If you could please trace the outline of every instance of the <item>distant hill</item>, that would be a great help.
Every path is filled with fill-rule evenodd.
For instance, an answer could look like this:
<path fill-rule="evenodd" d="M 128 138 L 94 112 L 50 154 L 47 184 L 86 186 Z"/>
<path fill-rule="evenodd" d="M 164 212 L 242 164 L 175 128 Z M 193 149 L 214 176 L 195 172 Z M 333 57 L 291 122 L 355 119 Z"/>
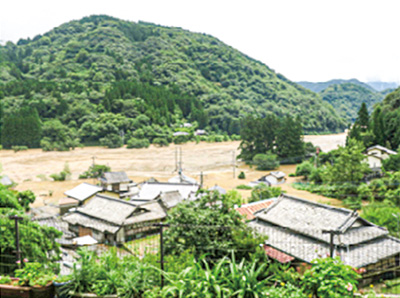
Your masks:
<path fill-rule="evenodd" d="M 296 82 L 300 85 L 314 92 L 318 93 L 324 90 L 330 86 L 333 85 L 337 85 L 349 83 L 361 86 L 372 91 L 376 90 L 371 86 L 356 79 L 345 80 L 341 79 L 335 79 L 325 82 L 310 82 L 304 81 Z"/>
<path fill-rule="evenodd" d="M 178 28 L 170 28 L 142 22 L 136 23 L 105 16 L 92 16 L 64 24 L 43 35 L 39 35 L 32 39 L 20 39 L 17 44 L 9 43 L 0 47 L 0 95 L 4 115 L 16 114 L 21 107 L 33 108 L 29 113 L 34 119 L 36 110 L 44 126 L 63 127 L 67 134 L 74 134 L 74 138 L 85 143 L 95 143 L 108 136 L 115 136 L 115 140 L 147 136 L 152 140 L 161 136 L 170 135 L 183 121 L 196 122 L 198 127 L 219 133 L 238 134 L 240 129 L 240 119 L 249 113 L 262 116 L 267 114 L 300 116 L 306 132 L 341 131 L 345 124 L 332 107 L 316 94 L 289 80 L 260 62 L 249 57 L 209 35 L 196 33 Z"/>
<path fill-rule="evenodd" d="M 373 88 L 377 91 L 381 92 L 382 91 L 388 90 L 388 89 L 392 90 L 396 89 L 399 85 L 398 83 L 392 82 L 384 82 L 377 81 L 373 82 L 369 82 L 365 83 L 367 84 Z"/>
<path fill-rule="evenodd" d="M 354 122 L 357 116 L 358 110 L 360 109 L 362 102 L 365 102 L 370 113 L 371 113 L 375 104 L 380 102 L 384 99 L 384 94 L 377 92 L 371 90 L 371 88 L 365 88 L 363 85 L 350 83 L 344 83 L 340 84 L 336 84 L 328 86 L 327 88 L 320 92 L 320 94 L 323 100 L 329 103 L 333 106 L 340 116 L 344 118 L 348 122 Z"/>

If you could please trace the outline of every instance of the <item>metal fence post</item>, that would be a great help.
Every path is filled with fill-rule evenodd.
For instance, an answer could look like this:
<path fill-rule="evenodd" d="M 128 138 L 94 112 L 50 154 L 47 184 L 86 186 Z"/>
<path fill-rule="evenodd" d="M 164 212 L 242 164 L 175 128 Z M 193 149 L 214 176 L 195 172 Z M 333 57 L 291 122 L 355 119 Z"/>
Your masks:
<path fill-rule="evenodd" d="M 18 221 L 23 219 L 23 217 L 14 216 L 10 216 L 9 219 L 13 219 L 15 222 L 15 234 L 16 252 L 18 268 L 22 267 L 21 266 L 21 254 L 20 247 L 19 234 L 19 230 Z"/>
<path fill-rule="evenodd" d="M 165 224 L 161 222 L 160 223 L 154 224 L 154 226 L 158 226 L 160 230 L 159 229 L 160 237 L 160 262 L 161 276 L 160 274 L 161 280 L 161 288 L 165 287 L 164 286 L 164 250 L 163 246 L 164 242 L 163 237 L 163 228 L 169 226 L 169 224 Z"/>

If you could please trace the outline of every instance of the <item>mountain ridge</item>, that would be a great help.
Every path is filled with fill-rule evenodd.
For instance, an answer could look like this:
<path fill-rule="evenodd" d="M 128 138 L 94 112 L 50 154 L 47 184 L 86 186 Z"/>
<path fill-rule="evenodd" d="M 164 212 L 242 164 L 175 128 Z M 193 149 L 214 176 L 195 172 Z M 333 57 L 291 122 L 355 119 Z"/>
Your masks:
<path fill-rule="evenodd" d="M 318 95 L 289 80 L 259 61 L 251 58 L 217 39 L 204 33 L 195 33 L 179 28 L 162 26 L 144 22 L 135 23 L 101 15 L 87 17 L 65 23 L 44 34 L 31 39 L 20 39 L 16 45 L 8 43 L 0 48 L 0 62 L 2 66 L 0 77 L 4 113 L 14 113 L 20 106 L 28 105 L 38 109 L 41 120 L 45 122 L 55 117 L 57 111 L 52 114 L 47 113 L 62 106 L 65 113 L 56 117 L 66 126 L 75 120 L 78 135 L 85 121 L 91 123 L 103 113 L 112 113 L 128 122 L 134 121 L 141 113 L 137 103 L 137 89 L 126 86 L 130 84 L 145 84 L 156 93 L 166 93 L 160 89 L 173 90 L 176 105 L 179 101 L 179 97 L 186 98 L 187 103 L 168 108 L 163 98 L 154 103 L 145 91 L 141 93 L 147 110 L 143 112 L 151 119 L 149 125 L 170 125 L 183 120 L 200 121 L 194 114 L 204 110 L 207 115 L 206 127 L 216 132 L 238 133 L 241 119 L 248 114 L 257 114 L 262 117 L 269 113 L 281 116 L 287 115 L 300 116 L 307 132 L 341 131 L 345 125 L 329 104 L 324 103 Z M 78 120 L 65 116 L 77 110 L 81 108 L 82 117 Z M 157 112 L 158 117 L 165 117 L 168 112 L 170 120 L 154 119 L 148 109 Z M 116 125 L 118 130 L 132 130 L 131 126 Z M 23 86 L 28 80 L 32 80 L 31 87 Z M 160 108 L 164 109 L 164 113 L 159 113 Z M 46 84 L 55 87 L 42 87 Z M 123 84 L 117 82 L 132 82 Z"/>

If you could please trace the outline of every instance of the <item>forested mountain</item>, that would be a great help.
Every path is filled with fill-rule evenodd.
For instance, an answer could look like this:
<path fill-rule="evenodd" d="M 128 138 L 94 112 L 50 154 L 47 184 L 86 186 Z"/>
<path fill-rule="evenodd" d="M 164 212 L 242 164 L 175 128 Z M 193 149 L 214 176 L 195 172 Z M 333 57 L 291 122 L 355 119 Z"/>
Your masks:
<path fill-rule="evenodd" d="M 356 121 L 350 132 L 349 137 L 363 141 L 365 147 L 367 147 L 378 144 L 397 151 L 400 147 L 400 87 L 386 96 L 382 102 L 375 105 L 373 112 L 369 115 L 365 112 L 360 111 Z"/>
<path fill-rule="evenodd" d="M 263 116 L 271 112 L 279 117 L 286 115 L 299 116 L 306 132 L 340 131 L 346 125 L 330 105 L 322 101 L 318 95 L 288 80 L 265 65 L 243 54 L 213 37 L 204 34 L 194 33 L 178 28 L 170 28 L 142 22 L 136 23 L 120 20 L 106 16 L 92 16 L 64 24 L 43 35 L 30 39 L 20 39 L 16 45 L 10 42 L 0 48 L 0 96 L 2 104 L 3 137 L 14 131 L 19 133 L 4 143 L 5 147 L 13 144 L 24 145 L 24 135 L 29 134 L 30 123 L 35 127 L 41 144 L 51 148 L 62 147 L 59 143 L 67 143 L 72 147 L 81 142 L 87 144 L 103 140 L 104 144 L 120 144 L 131 138 L 154 140 L 171 136 L 171 132 L 185 121 L 197 123 L 197 127 L 220 133 L 239 134 L 241 118 L 248 114 Z M 22 115 L 28 115 L 31 122 L 21 120 Z M 30 137 L 37 146 L 38 138 Z M 4 127 L 6 122 L 4 117 L 8 117 L 8 127 Z"/>
<path fill-rule="evenodd" d="M 368 82 L 366 83 L 377 91 L 379 92 L 384 91 L 390 89 L 394 90 L 395 89 L 399 86 L 399 84 L 394 82 L 387 82 L 376 81 L 372 82 Z"/>
<path fill-rule="evenodd" d="M 357 112 L 360 108 L 362 103 L 365 102 L 370 113 L 373 109 L 374 104 L 382 101 L 384 97 L 384 94 L 377 92 L 371 91 L 371 88 L 366 88 L 362 85 L 350 83 L 344 83 L 338 84 L 331 85 L 319 93 L 323 100 L 331 104 L 335 109 L 339 115 L 349 123 L 353 123 L 356 119 L 357 115 Z"/>
<path fill-rule="evenodd" d="M 377 91 L 367 84 L 359 81 L 360 80 L 354 79 L 347 80 L 339 79 L 334 79 L 336 80 L 332 80 L 325 82 L 315 82 L 301 81 L 296 83 L 314 92 L 318 93 L 333 85 L 337 85 L 350 83 L 356 85 L 358 85 L 367 89 L 371 91 Z"/>

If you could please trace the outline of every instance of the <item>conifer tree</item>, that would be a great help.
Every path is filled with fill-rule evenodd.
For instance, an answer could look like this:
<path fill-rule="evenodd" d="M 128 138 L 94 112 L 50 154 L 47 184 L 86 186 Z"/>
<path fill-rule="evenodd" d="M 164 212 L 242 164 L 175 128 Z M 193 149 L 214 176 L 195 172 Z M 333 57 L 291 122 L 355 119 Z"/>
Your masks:
<path fill-rule="evenodd" d="M 369 126 L 369 116 L 366 104 L 367 103 L 363 102 L 358 112 L 358 116 L 356 120 L 356 124 L 360 127 L 362 133 L 368 130 Z"/>
<path fill-rule="evenodd" d="M 375 143 L 384 146 L 385 144 L 385 131 L 384 127 L 382 111 L 380 106 L 378 106 L 374 111 L 372 116 L 373 120 L 372 122 L 374 139 Z"/>

